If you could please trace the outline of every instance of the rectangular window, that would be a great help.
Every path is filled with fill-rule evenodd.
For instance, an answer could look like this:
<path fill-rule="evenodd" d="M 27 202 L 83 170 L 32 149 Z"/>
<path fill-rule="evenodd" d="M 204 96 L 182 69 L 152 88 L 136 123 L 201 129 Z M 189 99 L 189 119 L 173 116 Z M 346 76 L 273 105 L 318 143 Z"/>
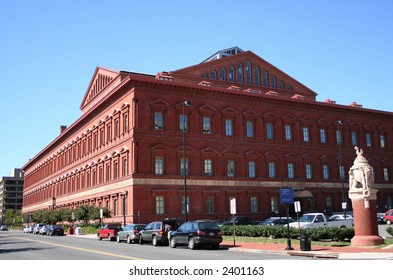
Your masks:
<path fill-rule="evenodd" d="M 106 181 L 110 181 L 111 179 L 111 173 L 110 164 L 107 164 L 106 167 Z"/>
<path fill-rule="evenodd" d="M 160 112 L 155 112 L 154 115 L 154 129 L 157 130 L 163 130 L 163 114 Z"/>
<path fill-rule="evenodd" d="M 276 176 L 276 172 L 275 163 L 273 162 L 269 162 L 268 165 L 268 174 L 269 178 L 275 178 Z"/>
<path fill-rule="evenodd" d="M 234 177 L 234 161 L 232 160 L 228 160 L 227 163 L 227 176 L 230 177 Z"/>
<path fill-rule="evenodd" d="M 274 138 L 273 125 L 272 123 L 267 123 L 266 126 L 266 138 L 271 140 L 272 139 Z"/>
<path fill-rule="evenodd" d="M 212 160 L 210 159 L 205 159 L 204 162 L 204 172 L 205 176 L 210 176 L 214 175 L 212 173 Z"/>
<path fill-rule="evenodd" d="M 248 164 L 248 174 L 250 178 L 252 178 L 256 177 L 256 166 L 255 161 L 249 161 Z"/>
<path fill-rule="evenodd" d="M 320 142 L 324 144 L 325 144 L 327 143 L 326 130 L 327 129 L 320 129 Z"/>
<path fill-rule="evenodd" d="M 164 204 L 164 196 L 156 196 L 156 214 L 163 214 L 165 213 Z"/>
<path fill-rule="evenodd" d="M 232 136 L 233 134 L 232 120 L 228 119 L 226 119 L 225 122 L 225 135 L 228 136 Z"/>
<path fill-rule="evenodd" d="M 100 129 L 100 145 L 103 145 L 105 143 L 105 139 L 104 134 L 105 136 L 104 132 L 104 128 Z"/>
<path fill-rule="evenodd" d="M 114 199 L 114 203 L 113 201 L 114 206 L 113 213 L 114 211 L 114 216 L 118 216 L 118 199 Z"/>
<path fill-rule="evenodd" d="M 128 174 L 128 162 L 126 157 L 124 157 L 123 160 L 123 167 L 122 165 L 123 169 L 123 176 L 127 176 Z"/>
<path fill-rule="evenodd" d="M 271 202 L 271 212 L 274 213 L 278 212 L 278 198 L 276 196 L 272 196 L 270 200 Z"/>
<path fill-rule="evenodd" d="M 329 169 L 328 165 L 323 165 L 323 179 L 327 180 L 328 178 L 329 180 Z"/>
<path fill-rule="evenodd" d="M 258 213 L 258 202 L 257 197 L 253 196 L 251 197 L 250 198 L 250 207 L 251 213 Z"/>
<path fill-rule="evenodd" d="M 371 147 L 372 145 L 372 137 L 371 133 L 366 133 L 366 145 L 367 147 Z"/>
<path fill-rule="evenodd" d="M 304 142 L 308 142 L 310 141 L 309 128 L 307 127 L 303 127 L 303 140 Z"/>
<path fill-rule="evenodd" d="M 163 157 L 156 157 L 155 160 L 155 174 L 158 175 L 163 175 L 164 173 L 164 161 Z"/>
<path fill-rule="evenodd" d="M 211 126 L 211 121 L 210 117 L 203 117 L 203 132 L 204 134 L 208 134 L 212 133 Z"/>
<path fill-rule="evenodd" d="M 389 176 L 388 169 L 387 168 L 383 168 L 383 171 L 384 181 L 389 181 Z"/>
<path fill-rule="evenodd" d="M 342 145 L 342 132 L 339 130 L 337 130 L 336 133 L 336 140 L 337 144 Z"/>
<path fill-rule="evenodd" d="M 179 117 L 179 130 L 185 132 L 187 132 L 188 127 L 187 124 L 187 116 L 182 114 Z"/>
<path fill-rule="evenodd" d="M 247 137 L 252 138 L 250 137 L 254 137 L 254 131 L 253 122 L 251 121 L 247 121 L 246 124 L 246 131 Z"/>
<path fill-rule="evenodd" d="M 285 140 L 290 141 L 292 140 L 292 133 L 291 126 L 289 125 L 285 125 Z"/>
<path fill-rule="evenodd" d="M 115 161 L 114 164 L 113 174 L 113 178 L 116 179 L 118 178 L 119 170 L 119 166 L 118 161 Z"/>
<path fill-rule="evenodd" d="M 311 164 L 306 164 L 306 179 L 312 179 L 312 168 Z"/>
<path fill-rule="evenodd" d="M 129 121 L 128 114 L 124 114 L 123 117 L 123 129 L 124 133 L 128 132 L 129 126 Z"/>
<path fill-rule="evenodd" d="M 102 165 L 99 169 L 99 183 L 102 183 L 103 181 L 103 169 Z"/>
<path fill-rule="evenodd" d="M 288 178 L 294 178 L 294 164 L 292 163 L 288 163 L 287 167 L 288 169 Z"/>
<path fill-rule="evenodd" d="M 185 209 L 187 209 L 187 213 L 189 213 L 190 205 L 190 198 L 187 194 L 187 202 L 185 206 L 185 204 L 184 195 L 182 198 L 182 211 L 183 215 L 185 213 Z"/>
<path fill-rule="evenodd" d="M 181 158 L 181 174 L 182 176 L 187 175 L 188 175 L 189 170 L 188 165 L 188 159 Z"/>
<path fill-rule="evenodd" d="M 393 207 L 393 201 L 391 196 L 388 196 L 387 198 L 386 196 L 387 206 L 386 208 L 388 209 L 392 209 Z"/>
<path fill-rule="evenodd" d="M 330 196 L 327 196 L 325 199 L 326 209 L 327 211 L 331 211 L 333 210 L 332 199 Z"/>
<path fill-rule="evenodd" d="M 341 180 L 345 180 L 345 170 L 343 165 L 340 165 L 339 168 L 340 178 Z"/>
<path fill-rule="evenodd" d="M 380 140 L 380 146 L 381 148 L 385 148 L 386 147 L 385 144 L 385 136 L 383 135 L 381 135 L 379 136 Z"/>
<path fill-rule="evenodd" d="M 210 214 L 214 213 L 214 197 L 212 196 L 207 196 L 205 199 L 205 203 L 206 211 L 209 215 Z"/>
<path fill-rule="evenodd" d="M 112 133 L 111 126 L 109 123 L 107 126 L 107 141 L 113 140 L 112 139 L 112 134 L 111 131 Z"/>
<path fill-rule="evenodd" d="M 352 146 L 357 146 L 358 144 L 358 136 L 357 132 L 353 131 L 351 133 L 351 138 Z"/>
<path fill-rule="evenodd" d="M 114 129 L 115 129 L 114 133 L 115 137 L 118 137 L 120 132 L 119 119 L 116 119 L 115 121 L 115 125 Z"/>

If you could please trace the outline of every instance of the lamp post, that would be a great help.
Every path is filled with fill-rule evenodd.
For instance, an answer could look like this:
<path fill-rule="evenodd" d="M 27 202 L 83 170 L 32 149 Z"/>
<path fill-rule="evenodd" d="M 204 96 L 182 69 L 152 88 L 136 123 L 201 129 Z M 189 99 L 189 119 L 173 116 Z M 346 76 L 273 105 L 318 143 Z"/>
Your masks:
<path fill-rule="evenodd" d="M 183 222 L 187 222 L 188 218 L 188 210 L 187 191 L 187 178 L 188 166 L 186 158 L 186 130 L 188 130 L 188 123 L 186 124 L 187 118 L 186 120 L 185 113 L 185 107 L 190 107 L 192 102 L 188 101 L 184 101 L 183 104 L 183 129 L 182 127 L 183 135 L 183 160 L 184 190 L 184 217 L 185 221 Z"/>
<path fill-rule="evenodd" d="M 346 219 L 346 211 L 347 205 L 346 200 L 344 194 L 344 188 L 343 175 L 341 171 L 342 165 L 342 149 L 341 147 L 343 143 L 342 126 L 344 125 L 342 120 L 339 120 L 335 122 L 338 126 L 338 130 L 340 137 L 340 139 L 339 140 L 337 136 L 337 139 L 339 151 L 339 173 L 341 184 L 342 205 L 342 208 L 344 212 L 344 219 Z"/>
<path fill-rule="evenodd" d="M 126 201 L 127 191 L 125 190 L 124 189 L 122 193 L 123 195 L 123 227 L 127 226 L 126 225 Z"/>

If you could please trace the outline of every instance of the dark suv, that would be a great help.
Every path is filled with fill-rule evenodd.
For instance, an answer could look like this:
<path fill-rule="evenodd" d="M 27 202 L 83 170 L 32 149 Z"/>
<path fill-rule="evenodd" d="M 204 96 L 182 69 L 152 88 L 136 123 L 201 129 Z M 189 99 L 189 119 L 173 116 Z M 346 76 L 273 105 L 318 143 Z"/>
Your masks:
<path fill-rule="evenodd" d="M 198 221 L 186 222 L 179 227 L 175 232 L 171 232 L 170 239 L 170 245 L 173 249 L 178 245 L 188 245 L 188 248 L 192 250 L 197 248 L 197 246 L 202 245 L 210 246 L 215 249 L 218 249 L 223 239 L 221 233 L 219 226 L 215 222 L 207 221 L 200 220 Z"/>
<path fill-rule="evenodd" d="M 168 245 L 169 241 L 168 240 L 168 233 L 179 228 L 180 223 L 178 219 L 174 218 L 167 218 L 161 221 L 155 221 L 150 223 L 146 225 L 146 227 L 139 232 L 139 244 L 142 245 L 146 242 L 151 242 L 153 246 L 164 244 Z"/>

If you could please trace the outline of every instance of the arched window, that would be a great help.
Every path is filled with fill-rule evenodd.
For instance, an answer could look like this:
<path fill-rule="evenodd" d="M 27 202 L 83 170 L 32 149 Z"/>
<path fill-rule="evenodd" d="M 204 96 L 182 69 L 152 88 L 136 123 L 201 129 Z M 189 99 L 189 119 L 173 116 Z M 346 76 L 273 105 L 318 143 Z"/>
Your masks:
<path fill-rule="evenodd" d="M 260 70 L 258 66 L 255 66 L 254 71 L 254 79 L 255 85 L 259 86 L 261 85 L 260 76 Z"/>
<path fill-rule="evenodd" d="M 285 83 L 282 81 L 280 81 L 279 86 L 280 89 L 285 89 Z"/>
<path fill-rule="evenodd" d="M 269 85 L 269 80 L 268 73 L 269 72 L 265 71 L 263 73 L 263 86 L 268 87 Z"/>
<path fill-rule="evenodd" d="M 229 79 L 231 82 L 235 82 L 235 71 L 233 66 L 231 65 L 229 68 Z"/>
<path fill-rule="evenodd" d="M 292 87 L 290 86 L 288 86 L 287 89 L 288 91 L 292 91 Z"/>
<path fill-rule="evenodd" d="M 208 77 L 207 73 L 202 73 L 201 76 L 203 78 L 208 78 Z"/>
<path fill-rule="evenodd" d="M 238 65 L 238 81 L 239 83 L 243 83 L 243 66 L 240 62 Z"/>
<path fill-rule="evenodd" d="M 211 79 L 217 79 L 217 72 L 216 71 L 212 71 L 211 74 Z"/>
<path fill-rule="evenodd" d="M 252 84 L 251 66 L 251 62 L 250 61 L 246 61 L 246 78 L 247 84 Z"/>
<path fill-rule="evenodd" d="M 220 80 L 226 81 L 226 69 L 222 67 L 220 70 Z"/>
<path fill-rule="evenodd" d="M 276 78 L 275 76 L 272 76 L 271 81 L 271 87 L 276 88 L 277 87 Z"/>

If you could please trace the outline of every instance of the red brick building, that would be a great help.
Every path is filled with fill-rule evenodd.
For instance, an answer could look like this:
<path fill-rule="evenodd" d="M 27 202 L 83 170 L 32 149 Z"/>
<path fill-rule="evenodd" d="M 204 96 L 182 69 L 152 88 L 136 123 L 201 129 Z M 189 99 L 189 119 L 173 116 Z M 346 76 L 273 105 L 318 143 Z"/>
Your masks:
<path fill-rule="evenodd" d="M 97 67 L 81 104 L 82 115 L 70 127 L 62 127 L 60 135 L 25 165 L 25 184 L 23 202 L 23 212 L 62 207 L 76 207 L 85 203 L 112 209 L 113 221 L 122 221 L 125 214 L 127 222 L 140 221 L 145 222 L 162 217 L 184 217 L 184 201 L 185 189 L 188 203 L 188 219 L 207 218 L 223 220 L 229 216 L 231 198 L 236 198 L 237 213 L 256 221 L 272 215 L 285 215 L 285 207 L 280 204 L 280 188 L 287 186 L 295 189 L 295 200 L 301 200 L 302 212 L 315 211 L 340 212 L 344 194 L 347 200 L 348 184 L 348 171 L 356 156 L 354 145 L 362 148 L 374 170 L 376 187 L 378 191 L 378 212 L 392 207 L 393 191 L 392 179 L 393 113 L 362 108 L 360 104 L 338 105 L 333 100 L 316 101 L 316 93 L 252 52 L 235 47 L 218 52 L 202 63 L 178 70 L 151 75 L 122 71 L 114 71 Z"/>

